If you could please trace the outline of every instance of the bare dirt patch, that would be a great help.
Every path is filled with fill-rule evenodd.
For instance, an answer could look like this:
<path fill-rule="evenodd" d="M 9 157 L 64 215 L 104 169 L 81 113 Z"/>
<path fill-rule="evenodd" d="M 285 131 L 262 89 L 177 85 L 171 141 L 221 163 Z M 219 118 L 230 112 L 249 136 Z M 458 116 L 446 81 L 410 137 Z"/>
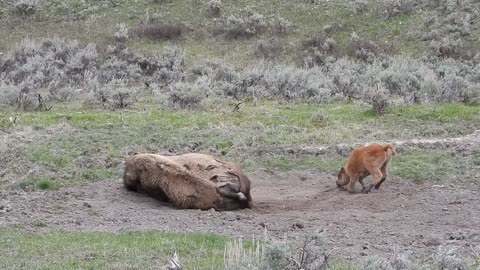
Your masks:
<path fill-rule="evenodd" d="M 73 231 L 139 231 L 150 230 L 172 232 L 191 232 L 212 233 L 248 239 L 263 237 L 266 229 L 269 239 L 297 238 L 307 233 L 324 231 L 330 241 L 331 253 L 342 258 L 353 258 L 370 255 L 392 256 L 395 251 L 411 253 L 415 256 L 425 256 L 434 252 L 439 245 L 454 244 L 468 251 L 472 247 L 480 245 L 480 188 L 475 182 L 459 186 L 438 186 L 431 183 L 416 184 L 396 177 L 389 178 L 380 189 L 368 194 L 351 194 L 335 187 L 335 176 L 322 173 L 291 172 L 285 173 L 264 170 L 249 174 L 254 184 L 252 194 L 255 204 L 253 209 L 229 212 L 190 210 L 178 210 L 144 195 L 127 191 L 119 181 L 103 181 L 46 192 L 17 192 L 13 191 L 0 193 L 0 202 L 5 210 L 0 212 L 0 226 L 23 224 L 28 231 L 41 232 L 54 229 Z"/>

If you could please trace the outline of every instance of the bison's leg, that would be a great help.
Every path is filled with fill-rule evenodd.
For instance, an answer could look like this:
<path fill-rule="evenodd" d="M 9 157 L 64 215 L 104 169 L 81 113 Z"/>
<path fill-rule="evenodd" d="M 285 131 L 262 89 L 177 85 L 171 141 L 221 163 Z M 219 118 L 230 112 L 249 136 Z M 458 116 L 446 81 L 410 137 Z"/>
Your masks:
<path fill-rule="evenodd" d="M 388 168 L 389 162 L 386 162 L 381 168 L 382 178 L 379 183 L 374 186 L 376 188 L 374 189 L 379 189 L 380 185 L 387 179 L 388 175 Z"/>
<path fill-rule="evenodd" d="M 360 176 L 358 181 L 359 181 L 362 187 L 362 191 L 364 191 L 366 187 L 365 186 L 365 185 L 363 181 L 366 176 Z"/>
<path fill-rule="evenodd" d="M 145 191 L 148 195 L 160 201 L 165 202 L 169 202 L 169 198 L 168 197 L 165 193 L 164 191 L 159 188 L 155 188 L 157 189 L 150 189 Z"/>
<path fill-rule="evenodd" d="M 350 178 L 350 183 L 349 181 L 348 191 L 351 193 L 355 193 L 355 185 L 359 178 L 359 175 L 355 175 L 351 177 Z"/>
<path fill-rule="evenodd" d="M 341 188 L 342 187 L 348 184 L 349 184 L 350 180 L 350 178 L 346 176 L 342 177 L 341 179 L 337 180 L 337 187 Z"/>
<path fill-rule="evenodd" d="M 373 181 L 364 191 L 364 193 L 368 193 L 372 188 L 380 183 L 383 177 L 382 173 L 379 168 L 371 170 L 369 170 L 373 177 Z"/>
<path fill-rule="evenodd" d="M 252 208 L 253 206 L 252 199 L 251 195 L 250 190 L 248 190 L 245 195 L 247 198 L 247 202 L 248 202 L 247 206 L 248 208 Z"/>

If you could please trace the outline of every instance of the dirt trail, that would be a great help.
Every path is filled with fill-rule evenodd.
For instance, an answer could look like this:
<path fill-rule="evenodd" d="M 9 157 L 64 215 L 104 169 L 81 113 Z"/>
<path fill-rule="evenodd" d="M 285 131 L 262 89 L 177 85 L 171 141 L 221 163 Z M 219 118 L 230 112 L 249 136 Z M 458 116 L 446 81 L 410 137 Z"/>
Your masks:
<path fill-rule="evenodd" d="M 380 189 L 367 194 L 352 195 L 335 187 L 333 175 L 297 172 L 281 173 L 266 170 L 249 174 L 254 184 L 252 196 L 256 205 L 253 209 L 230 212 L 223 212 L 192 210 L 178 210 L 144 195 L 126 191 L 120 181 L 101 181 L 85 185 L 65 188 L 59 191 L 19 193 L 11 192 L 0 193 L 0 204 L 10 205 L 0 212 L 0 226 L 24 224 L 28 230 L 39 232 L 52 229 L 62 229 L 70 231 L 131 231 L 148 230 L 178 232 L 196 232 L 213 233 L 249 239 L 263 237 L 266 226 L 268 238 L 275 239 L 300 237 L 306 233 L 322 231 L 328 236 L 332 253 L 343 258 L 375 255 L 391 256 L 394 251 L 412 252 L 417 256 L 427 255 L 436 250 L 437 246 L 451 243 L 466 249 L 480 244 L 480 188 L 475 183 L 465 186 L 432 187 L 431 183 L 419 184 L 393 177 L 388 179 Z"/>

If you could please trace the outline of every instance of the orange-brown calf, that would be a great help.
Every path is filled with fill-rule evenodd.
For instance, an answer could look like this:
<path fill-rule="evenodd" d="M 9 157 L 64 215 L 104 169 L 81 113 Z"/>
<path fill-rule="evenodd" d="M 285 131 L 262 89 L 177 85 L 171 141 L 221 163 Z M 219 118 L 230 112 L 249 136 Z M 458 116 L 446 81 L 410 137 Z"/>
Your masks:
<path fill-rule="evenodd" d="M 337 185 L 339 188 L 348 184 L 348 191 L 354 194 L 355 190 L 354 188 L 357 181 L 362 185 L 362 190 L 364 193 L 368 193 L 372 187 L 379 188 L 381 184 L 385 181 L 388 175 L 388 170 L 389 164 L 392 158 L 397 155 L 396 151 L 392 144 L 386 144 L 384 145 L 376 144 L 357 148 L 352 151 L 345 166 L 341 168 L 340 172 L 338 174 Z M 363 179 L 371 174 L 373 177 L 373 181 L 367 188 L 363 182 Z"/>

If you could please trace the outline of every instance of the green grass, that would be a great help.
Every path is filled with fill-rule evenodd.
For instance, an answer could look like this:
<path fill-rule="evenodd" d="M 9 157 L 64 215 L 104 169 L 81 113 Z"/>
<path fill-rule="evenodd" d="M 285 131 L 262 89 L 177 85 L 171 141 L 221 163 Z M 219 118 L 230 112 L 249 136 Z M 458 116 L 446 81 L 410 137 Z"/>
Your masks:
<path fill-rule="evenodd" d="M 57 181 L 45 180 L 40 180 L 42 181 L 38 181 L 36 184 L 37 187 L 42 190 L 57 190 L 64 185 L 63 184 L 63 183 Z"/>
<path fill-rule="evenodd" d="M 281 170 L 316 170 L 336 172 L 346 159 L 332 152 L 317 156 L 303 153 L 301 149 L 315 147 L 328 147 L 333 150 L 337 144 L 346 144 L 372 142 L 394 142 L 398 140 L 451 137 L 470 133 L 480 125 L 480 106 L 457 105 L 407 106 L 392 107 L 388 113 L 381 117 L 375 115 L 369 106 L 353 103 L 343 103 L 323 105 L 295 104 L 286 104 L 270 101 L 243 104 L 239 113 L 233 113 L 228 105 L 219 109 L 191 110 L 175 110 L 163 109 L 153 101 L 141 101 L 127 111 L 113 111 L 96 108 L 85 108 L 81 103 L 56 104 L 50 112 L 28 112 L 16 111 L 11 108 L 0 108 L 0 120 L 13 115 L 18 115 L 18 125 L 13 127 L 4 122 L 2 126 L 14 132 L 13 140 L 19 136 L 28 138 L 30 142 L 14 141 L 9 151 L 15 155 L 22 166 L 16 175 L 10 175 L 0 186 L 14 182 L 23 189 L 56 189 L 62 186 L 121 177 L 120 165 L 129 151 L 162 153 L 208 152 L 217 154 L 226 159 L 239 162 L 249 171 L 265 168 Z M 480 162 L 476 155 L 462 163 L 456 158 L 440 153 L 428 151 L 424 153 L 405 153 L 391 166 L 394 174 L 419 181 L 444 178 L 450 175 L 461 174 L 465 167 Z M 318 120 L 312 117 L 320 111 L 327 115 L 325 119 Z M 28 173 L 29 167 L 38 172 L 34 175 Z M 296 149 L 294 154 L 288 149 Z M 456 164 L 467 164 L 462 167 Z"/>
<path fill-rule="evenodd" d="M 228 239 L 218 236 L 210 235 L 180 234 L 153 232 L 105 233 L 99 232 L 83 233 L 57 232 L 49 232 L 45 234 L 34 234 L 26 232 L 21 229 L 0 229 L 0 251 L 2 255 L 2 269 L 149 269 L 163 269 L 174 251 L 177 252 L 185 269 L 220 269 L 223 264 L 223 257 L 224 247 Z"/>
<path fill-rule="evenodd" d="M 343 166 L 346 161 L 346 159 L 338 157 L 334 158 L 318 157 L 302 157 L 280 156 L 275 156 L 273 155 L 266 158 L 260 166 L 267 167 L 267 168 L 285 171 L 294 170 L 318 170 L 330 172 L 336 172 Z"/>
<path fill-rule="evenodd" d="M 405 153 L 396 158 L 392 163 L 391 174 L 407 179 L 413 180 L 417 182 L 422 182 L 426 180 L 448 180 L 448 176 L 461 175 L 468 166 L 466 160 L 461 158 L 451 156 L 446 154 L 438 153 L 412 152 L 414 153 Z"/>
<path fill-rule="evenodd" d="M 118 233 L 106 232 L 75 232 L 49 231 L 42 233 L 33 233 L 25 231 L 22 225 L 13 225 L 8 228 L 0 228 L 0 251 L 2 255 L 2 269 L 59 269 L 63 270 L 78 269 L 163 269 L 167 266 L 172 254 L 176 251 L 184 269 L 223 269 L 227 259 L 234 259 L 229 261 L 229 265 L 236 262 L 235 258 L 244 258 L 257 265 L 261 262 L 262 258 L 261 254 L 256 253 L 257 246 L 261 247 L 264 242 L 236 241 L 225 237 L 206 234 L 185 234 L 156 232 L 152 231 L 140 232 L 122 232 Z M 347 261 L 335 258 L 330 258 L 330 270 L 352 270 L 359 269 L 361 261 Z M 45 223 L 38 221 L 33 224 L 40 228 L 48 228 Z M 471 266 L 473 270 L 478 264 L 478 259 L 473 259 Z M 428 268 L 432 266 L 424 265 Z"/>
<path fill-rule="evenodd" d="M 31 160 L 35 162 L 42 162 L 48 164 L 55 165 L 61 168 L 66 166 L 71 162 L 72 158 L 71 156 L 65 155 L 53 155 L 49 147 L 45 146 L 40 146 L 31 150 Z"/>
<path fill-rule="evenodd" d="M 298 128 L 323 128 L 338 125 L 371 124 L 379 123 L 385 125 L 391 122 L 406 127 L 410 125 L 425 125 L 428 129 L 430 124 L 454 124 L 467 121 L 474 123 L 480 123 L 480 106 L 469 106 L 457 104 L 440 105 L 404 106 L 393 107 L 384 117 L 377 117 L 369 106 L 356 104 L 334 104 L 320 105 L 298 104 L 280 104 L 274 101 L 265 101 L 258 104 L 248 103 L 243 105 L 240 113 L 231 112 L 228 108 L 224 110 L 220 109 L 216 110 L 178 111 L 156 108 L 150 104 L 137 104 L 132 111 L 124 112 L 115 112 L 107 110 L 86 110 L 79 104 L 61 104 L 46 112 L 27 112 L 17 111 L 7 108 L 0 108 L 0 119 L 6 119 L 12 115 L 17 115 L 21 126 L 32 126 L 41 127 L 54 125 L 66 122 L 76 128 L 91 128 L 111 126 L 122 126 L 135 127 L 149 125 L 159 125 L 166 129 L 176 129 L 194 126 L 201 128 L 205 128 L 211 125 L 219 124 L 244 127 L 254 124 L 271 127 L 294 126 Z M 325 111 L 327 119 L 323 121 L 317 121 L 311 117 L 319 110 Z M 8 122 L 2 122 L 2 127 L 10 127 Z"/>
<path fill-rule="evenodd" d="M 336 261 L 330 269 L 333 270 L 354 270 L 358 269 L 358 263 L 351 262 L 345 261 L 338 261 L 337 263 Z"/>

